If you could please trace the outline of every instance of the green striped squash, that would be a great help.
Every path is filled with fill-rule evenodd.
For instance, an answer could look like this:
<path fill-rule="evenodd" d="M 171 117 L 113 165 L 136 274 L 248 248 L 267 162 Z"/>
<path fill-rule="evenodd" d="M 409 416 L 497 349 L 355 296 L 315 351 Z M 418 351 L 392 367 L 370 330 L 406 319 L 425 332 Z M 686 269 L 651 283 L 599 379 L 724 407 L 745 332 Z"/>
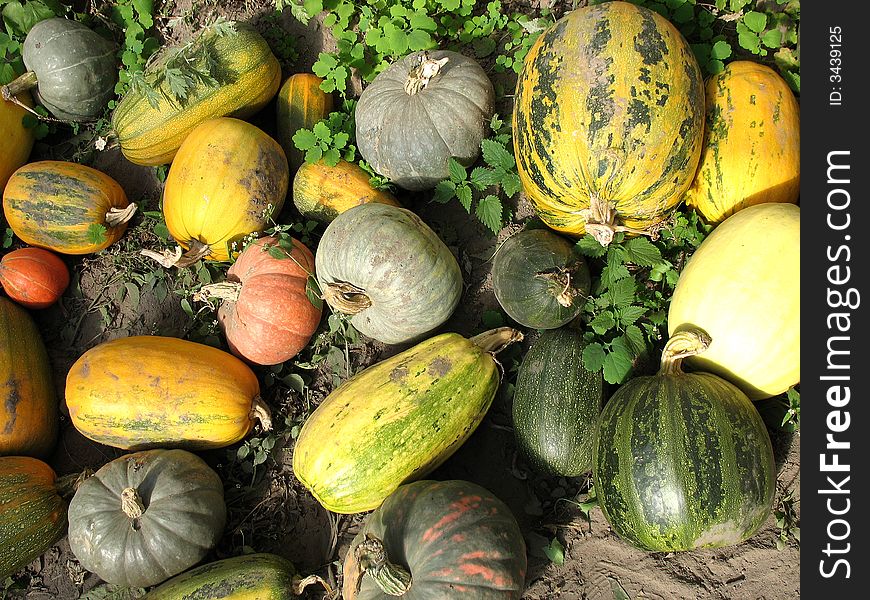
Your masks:
<path fill-rule="evenodd" d="M 512 408 L 515 437 L 522 452 L 537 471 L 566 476 L 579 476 L 592 468 L 596 427 L 604 396 L 604 383 L 601 371 L 592 373 L 583 366 L 582 354 L 586 345 L 580 332 L 572 329 L 563 328 L 545 331 L 529 350 L 523 359 L 518 372 Z"/>
<path fill-rule="evenodd" d="M 716 375 L 700 372 L 682 373 L 681 358 L 704 350 L 709 344 L 709 337 L 699 330 L 685 330 L 673 335 L 665 346 L 659 374 L 634 378 L 620 388 L 609 401 L 601 413 L 595 449 L 594 481 L 601 508 L 614 531 L 633 545 L 651 551 L 669 552 L 738 544 L 755 534 L 771 512 L 775 489 L 774 454 L 764 422 L 747 396 L 735 386 Z"/>
<path fill-rule="evenodd" d="M 425 476 L 452 455 L 476 429 L 492 403 L 499 385 L 499 369 L 492 354 L 511 342 L 523 338 L 519 331 L 501 327 L 468 339 L 454 332 L 439 335 L 364 370 L 333 391 L 305 422 L 294 448 L 293 469 L 296 476 L 326 509 L 340 513 L 356 513 L 374 509 L 401 484 Z"/>
<path fill-rule="evenodd" d="M 514 147 L 522 186 L 543 221 L 552 228 L 574 235 L 590 233 L 606 246 L 616 231 L 645 232 L 666 218 L 692 182 L 703 145 L 704 107 L 703 78 L 690 46 L 672 24 L 652 10 L 626 2 L 615 1 L 576 8 L 542 33 L 527 53 L 516 89 L 513 117 Z"/>

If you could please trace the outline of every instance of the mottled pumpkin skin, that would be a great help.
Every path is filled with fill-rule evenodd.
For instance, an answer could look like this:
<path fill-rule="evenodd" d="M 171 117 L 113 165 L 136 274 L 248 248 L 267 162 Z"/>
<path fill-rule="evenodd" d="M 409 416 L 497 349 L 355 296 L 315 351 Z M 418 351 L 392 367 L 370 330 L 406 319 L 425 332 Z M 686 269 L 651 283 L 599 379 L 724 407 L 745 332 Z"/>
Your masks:
<path fill-rule="evenodd" d="M 45 249 L 28 247 L 14 250 L 4 255 L 0 261 L 0 284 L 6 292 L 15 302 L 31 309 L 43 309 L 56 303 L 67 287 L 70 279 L 69 271 L 65 263 L 55 254 Z"/>
<path fill-rule="evenodd" d="M 100 251 L 120 239 L 127 227 L 127 222 L 112 226 L 107 223 L 106 216 L 110 209 L 124 209 L 130 204 L 123 189 L 114 179 L 98 170 L 76 163 L 61 161 L 40 161 L 24 165 L 11 176 L 3 193 L 3 207 L 7 222 L 17 236 L 29 245 L 45 248 L 64 254 L 81 255 Z M 96 225 L 103 226 L 102 236 L 96 236 L 88 230 Z"/>
<path fill-rule="evenodd" d="M 231 247 L 248 234 L 261 231 L 281 212 L 289 184 L 289 172 L 284 152 L 276 141 L 254 125 L 238 119 L 223 117 L 205 122 L 195 128 L 185 140 L 172 163 L 164 186 L 163 211 L 170 234 L 186 250 L 194 240 L 208 245 L 210 250 L 206 259 L 225 262 L 239 249 Z"/>
<path fill-rule="evenodd" d="M 372 202 L 401 206 L 390 192 L 376 189 L 370 184 L 370 175 L 354 163 L 341 160 L 333 167 L 322 161 L 315 163 L 304 163 L 297 170 L 293 182 L 293 203 L 303 216 L 322 222 L 330 222 L 337 216 L 351 207 Z"/>
<path fill-rule="evenodd" d="M 34 129 L 23 126 L 23 118 L 29 113 L 24 109 L 11 102 L 0 99 L 0 140 L 3 140 L 3 145 L 0 151 L 0 191 L 2 191 L 13 172 L 26 163 L 35 141 Z M 28 93 L 22 93 L 17 98 L 26 104 L 32 104 Z"/>
<path fill-rule="evenodd" d="M 157 336 L 132 336 L 103 343 L 87 351 L 71 367 L 66 383 L 66 400 L 72 422 L 81 433 L 92 440 L 122 449 L 139 449 L 161 447 L 196 449 L 221 448 L 241 440 L 253 428 L 252 405 L 259 392 L 259 383 L 254 373 L 239 359 L 216 348 L 181 339 Z"/>
<path fill-rule="evenodd" d="M 216 544 L 223 534 L 226 517 L 223 484 L 219 476 L 201 458 L 187 451 L 156 449 L 126 455 L 109 462 L 80 485 L 69 505 L 69 542 L 71 550 L 84 567 L 109 583 L 130 587 L 146 587 L 160 583 L 199 562 Z M 121 494 L 127 488 L 134 488 L 141 499 L 144 510 L 139 518 L 133 519 L 122 510 Z"/>
<path fill-rule="evenodd" d="M 344 566 L 344 582 L 352 578 L 351 573 L 358 567 L 353 551 L 370 534 L 383 541 L 389 561 L 410 570 L 412 578 L 411 588 L 400 598 L 407 600 L 453 599 L 484 600 L 518 600 L 524 591 L 527 560 L 524 538 L 516 520 L 508 507 L 490 492 L 479 485 L 460 480 L 438 481 L 425 480 L 401 486 L 368 518 L 346 554 Z M 342 593 L 346 600 L 389 600 L 395 597 L 382 592 L 368 575 L 363 575 L 358 591 L 346 584 Z"/>
<path fill-rule="evenodd" d="M 541 34 L 527 55 L 517 84 L 513 117 L 514 148 L 523 189 L 546 224 L 556 230 L 579 236 L 585 232 L 585 220 L 579 211 L 588 208 L 594 196 L 617 210 L 616 224 L 644 230 L 664 219 L 692 183 L 702 147 L 704 120 L 704 93 L 702 76 L 690 47 L 673 25 L 652 10 L 618 1 L 575 9 Z"/>
<path fill-rule="evenodd" d="M 51 368 L 46 350 L 37 327 L 26 310 L 4 298 L 0 298 L 0 455 L 19 455 L 45 457 L 50 453 L 56 442 L 58 426 L 58 403 L 52 379 Z"/>
<path fill-rule="evenodd" d="M 216 87 L 196 83 L 184 101 L 176 101 L 166 80 L 162 77 L 163 65 L 159 59 L 147 67 L 143 75 L 146 81 L 158 90 L 157 107 L 151 106 L 146 95 L 134 89 L 128 91 L 116 108 L 112 116 L 112 124 L 124 156 L 137 165 L 154 166 L 169 163 L 189 133 L 199 124 L 210 119 L 223 116 L 232 116 L 244 119 L 258 112 L 274 97 L 280 86 L 281 67 L 265 39 L 251 26 L 236 21 L 234 33 L 218 37 L 212 30 L 205 31 L 203 40 L 210 44 L 219 63 L 216 72 L 221 85 Z"/>
<path fill-rule="evenodd" d="M 290 359 L 306 346 L 319 325 L 322 307 L 313 305 L 307 294 L 309 278 L 314 276 L 315 264 L 314 256 L 308 248 L 296 239 L 292 239 L 292 252 L 279 245 L 278 238 L 266 237 L 258 240 L 243 251 L 227 273 L 227 280 L 241 284 L 238 300 L 224 302 L 218 312 L 218 318 L 232 352 L 248 361 L 262 365 L 275 365 Z"/>
<path fill-rule="evenodd" d="M 63 536 L 66 528 L 67 505 L 55 489 L 55 473 L 49 466 L 40 460 L 28 457 L 0 457 L 0 578 L 8 577 L 42 554 Z"/>
<path fill-rule="evenodd" d="M 305 161 L 305 152 L 296 148 L 292 138 L 299 129 L 312 129 L 315 124 L 328 116 L 333 109 L 333 96 L 320 89 L 323 79 L 311 73 L 298 73 L 290 76 L 281 87 L 276 98 L 276 117 L 277 139 L 285 151 L 292 175 Z"/>
<path fill-rule="evenodd" d="M 751 61 L 735 61 L 728 64 L 724 71 L 711 77 L 706 84 L 706 124 L 704 148 L 694 183 L 685 196 L 686 205 L 695 207 L 709 223 L 718 223 L 747 206 L 770 202 L 797 203 L 800 191 L 800 108 L 788 84 L 770 67 Z"/>

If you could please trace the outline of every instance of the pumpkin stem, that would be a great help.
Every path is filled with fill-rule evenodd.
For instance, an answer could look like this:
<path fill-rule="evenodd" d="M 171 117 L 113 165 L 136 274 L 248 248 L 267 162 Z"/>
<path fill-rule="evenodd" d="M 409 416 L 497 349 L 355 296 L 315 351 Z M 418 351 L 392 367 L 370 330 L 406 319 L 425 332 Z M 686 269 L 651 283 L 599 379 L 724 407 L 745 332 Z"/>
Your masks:
<path fill-rule="evenodd" d="M 302 578 L 295 574 L 291 582 L 291 593 L 296 596 L 301 595 L 306 587 L 315 584 L 320 584 L 324 589 L 328 595 L 332 595 L 333 591 L 330 585 L 325 580 L 318 576 L 312 575 Z"/>
<path fill-rule="evenodd" d="M 113 207 L 106 213 L 105 220 L 109 228 L 113 228 L 130 221 L 137 209 L 136 203 L 130 203 L 128 206 L 122 209 Z"/>
<path fill-rule="evenodd" d="M 549 291 L 555 298 L 560 305 L 567 308 L 572 306 L 576 297 L 581 294 L 579 290 L 572 286 L 571 277 L 580 268 L 580 264 L 578 263 L 565 268 L 558 267 L 537 273 L 534 277 L 546 280 L 549 284 Z"/>
<path fill-rule="evenodd" d="M 125 515 L 131 519 L 135 520 L 141 518 L 145 511 L 145 507 L 136 489 L 137 488 L 129 487 L 122 490 L 121 497 L 121 508 Z"/>
<path fill-rule="evenodd" d="M 404 568 L 389 561 L 382 541 L 370 534 L 366 534 L 366 540 L 359 544 L 354 550 L 354 554 L 363 575 L 368 574 L 385 594 L 393 596 L 400 596 L 404 594 L 410 589 L 412 582 L 412 575 Z"/>
<path fill-rule="evenodd" d="M 709 346 L 712 340 L 708 333 L 700 329 L 684 329 L 673 334 L 666 344 L 663 350 L 659 375 L 682 375 L 682 359 L 704 352 Z"/>
<path fill-rule="evenodd" d="M 251 412 L 249 414 L 249 418 L 252 420 L 256 420 L 260 423 L 261 429 L 265 432 L 270 431 L 272 427 L 271 410 L 264 400 L 258 395 L 253 400 Z"/>
<path fill-rule="evenodd" d="M 219 298 L 225 301 L 232 302 L 237 302 L 240 296 L 242 285 L 240 282 L 225 281 L 208 285 L 201 288 L 198 292 L 194 293 L 193 298 L 196 301 L 207 301 L 213 298 Z"/>
<path fill-rule="evenodd" d="M 602 246 L 607 247 L 612 241 L 615 233 L 624 232 L 639 235 L 653 235 L 651 232 L 616 224 L 617 211 L 612 205 L 595 194 L 590 197 L 590 207 L 580 210 L 578 214 L 585 220 L 585 230 L 593 236 Z"/>
<path fill-rule="evenodd" d="M 428 52 L 423 51 L 419 56 L 419 64 L 410 71 L 407 79 L 404 85 L 404 90 L 410 97 L 427 87 L 431 79 L 437 76 L 443 66 L 448 62 L 449 58 L 445 57 L 438 59 L 430 59 Z"/>
<path fill-rule="evenodd" d="M 339 312 L 350 315 L 354 315 L 363 311 L 372 305 L 370 298 L 366 295 L 365 290 L 347 282 L 333 282 L 327 284 L 323 292 L 322 299 L 326 301 L 330 307 Z"/>
<path fill-rule="evenodd" d="M 523 340 L 523 333 L 517 330 L 509 327 L 501 327 L 481 333 L 469 339 L 471 342 L 485 351 L 495 355 L 511 344 Z"/>
<path fill-rule="evenodd" d="M 55 481 L 55 487 L 58 493 L 62 497 L 73 496 L 83 482 L 94 474 L 94 471 L 86 467 L 81 473 L 75 473 L 58 477 Z"/>
<path fill-rule="evenodd" d="M 161 253 L 149 250 L 141 250 L 140 254 L 156 261 L 165 268 L 175 267 L 180 269 L 185 268 L 193 264 L 210 253 L 210 246 L 194 239 L 189 241 L 190 248 L 187 252 L 183 253 L 181 247 L 176 247 L 175 251 L 165 250 Z"/>

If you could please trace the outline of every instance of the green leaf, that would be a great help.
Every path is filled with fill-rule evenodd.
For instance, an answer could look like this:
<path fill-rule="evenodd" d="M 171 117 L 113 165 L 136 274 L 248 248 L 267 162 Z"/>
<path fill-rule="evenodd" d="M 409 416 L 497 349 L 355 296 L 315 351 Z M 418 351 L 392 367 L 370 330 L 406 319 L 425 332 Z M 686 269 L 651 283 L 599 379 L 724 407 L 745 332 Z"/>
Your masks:
<path fill-rule="evenodd" d="M 329 148 L 323 155 L 323 160 L 328 166 L 333 167 L 337 165 L 341 159 L 341 154 L 339 150 L 335 148 Z"/>
<path fill-rule="evenodd" d="M 554 537 L 550 544 L 542 548 L 542 550 L 549 560 L 553 563 L 559 565 L 564 564 L 565 557 L 564 552 L 564 547 L 556 537 Z"/>
<path fill-rule="evenodd" d="M 484 139 L 481 144 L 482 155 L 486 163 L 493 167 L 500 168 L 508 172 L 516 168 L 516 163 L 513 154 L 507 150 L 504 146 L 490 139 Z"/>
<path fill-rule="evenodd" d="M 412 13 L 409 17 L 409 24 L 412 29 L 428 31 L 429 32 L 435 32 L 438 27 L 436 21 L 422 10 Z"/>
<path fill-rule="evenodd" d="M 87 238 L 92 244 L 99 245 L 105 243 L 106 239 L 106 232 L 107 230 L 105 226 L 99 223 L 92 223 L 87 230 Z"/>
<path fill-rule="evenodd" d="M 494 234 L 498 233 L 502 227 L 502 219 L 503 209 L 502 204 L 498 197 L 494 195 L 488 195 L 477 202 L 476 214 L 482 223 L 488 227 Z"/>
<path fill-rule="evenodd" d="M 312 129 L 313 133 L 318 139 L 323 140 L 328 142 L 332 140 L 332 133 L 328 125 L 324 121 L 320 121 L 314 125 Z"/>
<path fill-rule="evenodd" d="M 505 324 L 505 318 L 503 313 L 498 310 L 488 309 L 483 312 L 481 319 L 481 324 L 487 329 L 492 329 L 504 326 Z"/>
<path fill-rule="evenodd" d="M 738 42 L 742 48 L 748 50 L 754 54 L 759 54 L 761 50 L 760 45 L 760 40 L 757 34 L 753 32 L 742 32 L 738 34 Z"/>
<path fill-rule="evenodd" d="M 313 131 L 304 128 L 299 130 L 293 135 L 292 140 L 297 149 L 302 150 L 307 150 L 313 148 L 317 142 L 317 137 Z"/>
<path fill-rule="evenodd" d="M 634 278 L 629 276 L 615 281 L 608 287 L 607 295 L 608 295 L 612 306 L 617 308 L 630 305 L 635 300 L 636 284 Z"/>
<path fill-rule="evenodd" d="M 618 308 L 619 321 L 624 326 L 628 326 L 633 324 L 647 312 L 647 309 L 641 306 L 633 305 L 629 305 Z"/>
<path fill-rule="evenodd" d="M 467 179 L 467 172 L 464 166 L 451 157 L 448 164 L 449 168 L 449 174 L 450 180 L 457 184 L 461 183 Z"/>
<path fill-rule="evenodd" d="M 497 48 L 497 44 L 496 41 L 489 37 L 474 39 L 472 45 L 476 57 L 481 58 L 491 55 Z"/>
<path fill-rule="evenodd" d="M 672 19 L 674 22 L 679 24 L 688 23 L 695 19 L 695 14 L 693 5 L 688 2 L 685 2 L 673 12 Z"/>
<path fill-rule="evenodd" d="M 609 262 L 602 270 L 600 278 L 601 286 L 606 289 L 610 287 L 615 282 L 619 280 L 630 276 L 630 273 L 627 267 L 623 264 L 616 262 Z"/>
<path fill-rule="evenodd" d="M 783 44 L 783 34 L 777 29 L 772 29 L 765 32 L 761 37 L 762 43 L 767 47 L 773 49 L 779 49 Z"/>
<path fill-rule="evenodd" d="M 407 53 L 409 49 L 409 39 L 407 34 L 399 28 L 393 28 L 387 32 L 387 38 L 389 42 L 391 53 L 395 56 L 401 56 Z"/>
<path fill-rule="evenodd" d="M 616 321 L 612 312 L 608 310 L 600 313 L 589 323 L 589 327 L 595 331 L 599 335 L 603 335 L 608 331 L 616 326 Z"/>
<path fill-rule="evenodd" d="M 743 15 L 743 23 L 752 31 L 756 33 L 761 33 L 765 28 L 767 24 L 767 15 L 763 13 L 754 11 L 749 11 Z"/>
<path fill-rule="evenodd" d="M 604 378 L 608 383 L 615 384 L 620 384 L 631 370 L 632 366 L 632 356 L 629 350 L 621 340 L 617 338 L 612 343 L 610 352 L 605 357 L 603 368 L 603 374 Z"/>
<path fill-rule="evenodd" d="M 576 246 L 577 250 L 584 256 L 596 258 L 603 256 L 607 252 L 607 248 L 603 246 L 590 234 L 586 234 L 577 242 Z"/>
<path fill-rule="evenodd" d="M 622 338 L 634 356 L 638 356 L 646 350 L 646 343 L 641 329 L 635 325 L 629 325 L 626 328 Z"/>
<path fill-rule="evenodd" d="M 470 173 L 469 181 L 479 192 L 491 186 L 498 185 L 501 181 L 494 170 L 484 167 L 477 167 Z"/>
<path fill-rule="evenodd" d="M 56 16 L 55 12 L 44 3 L 38 0 L 30 0 L 22 4 L 15 2 L 10 2 L 4 7 L 2 12 L 3 20 L 8 32 L 19 39 L 23 39 L 33 26 L 38 22 Z"/>
<path fill-rule="evenodd" d="M 466 183 L 460 183 L 456 188 L 456 196 L 460 202 L 467 212 L 471 212 L 472 195 L 472 191 L 470 186 Z"/>
<path fill-rule="evenodd" d="M 628 261 L 640 266 L 653 266 L 661 263 L 663 259 L 660 251 L 647 237 L 639 237 L 628 240 L 624 245 L 626 252 L 626 256 Z"/>
<path fill-rule="evenodd" d="M 722 60 L 730 57 L 732 53 L 732 49 L 730 45 L 727 41 L 723 40 L 719 40 L 713 44 L 710 53 L 710 57 L 716 59 Z"/>
<path fill-rule="evenodd" d="M 426 31 L 415 29 L 408 34 L 408 46 L 411 51 L 418 51 L 432 48 L 436 45 L 430 34 Z"/>
<path fill-rule="evenodd" d="M 584 367 L 588 370 L 592 372 L 600 371 L 603 367 L 606 356 L 604 349 L 600 343 L 596 342 L 589 343 L 584 349 L 582 356 Z"/>
<path fill-rule="evenodd" d="M 522 189 L 521 181 L 517 173 L 507 173 L 502 181 L 502 187 L 504 192 L 508 197 L 512 197 Z"/>
<path fill-rule="evenodd" d="M 455 196 L 456 184 L 449 180 L 441 180 L 436 186 L 434 191 L 433 200 L 435 202 L 443 204 L 448 202 Z"/>

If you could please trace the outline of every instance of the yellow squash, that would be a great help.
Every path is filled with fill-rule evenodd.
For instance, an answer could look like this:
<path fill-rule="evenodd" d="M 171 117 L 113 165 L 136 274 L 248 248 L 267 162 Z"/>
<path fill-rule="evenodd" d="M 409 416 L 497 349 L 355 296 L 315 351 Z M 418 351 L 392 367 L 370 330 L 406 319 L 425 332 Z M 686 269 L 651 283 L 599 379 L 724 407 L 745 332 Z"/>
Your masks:
<path fill-rule="evenodd" d="M 369 174 L 357 165 L 340 159 L 336 166 L 330 166 L 322 161 L 315 163 L 303 163 L 297 171 L 293 181 L 293 203 L 303 216 L 323 222 L 330 222 L 339 214 L 357 205 L 374 202 L 396 206 L 400 206 L 391 193 L 372 187 Z"/>
<path fill-rule="evenodd" d="M 311 73 L 297 73 L 289 77 L 280 88 L 276 100 L 276 118 L 277 138 L 287 156 L 292 175 L 304 162 L 304 152 L 296 148 L 292 138 L 300 128 L 312 129 L 316 123 L 327 117 L 333 108 L 333 96 L 320 89 L 323 79 Z"/>
<path fill-rule="evenodd" d="M 717 374 L 741 388 L 751 399 L 757 400 L 779 394 L 800 381 L 800 207 L 787 203 L 765 203 L 745 208 L 722 222 L 702 243 L 681 274 L 673 295 L 668 316 L 669 334 L 693 327 L 703 329 L 713 339 L 706 351 L 686 359 L 693 368 Z"/>
<path fill-rule="evenodd" d="M 800 188 L 800 109 L 794 95 L 785 81 L 768 66 L 749 61 L 736 61 L 728 64 L 723 72 L 711 77 L 706 86 L 707 115 L 704 148 L 694 183 L 685 196 L 686 203 L 697 208 L 707 221 L 716 224 L 745 207 L 766 202 L 797 202 Z"/>
<path fill-rule="evenodd" d="M 256 375 L 239 359 L 214 347 L 175 338 L 156 336 L 135 336 L 105 342 L 85 352 L 72 367 L 66 381 L 66 401 L 73 424 L 83 435 L 95 441 L 122 449 L 179 448 L 194 450 L 225 447 L 244 438 L 258 419 L 265 430 L 270 427 L 268 408 L 259 397 L 259 385 Z"/>
<path fill-rule="evenodd" d="M 0 100 L 0 140 L 2 140 L 2 149 L 0 149 L 0 194 L 12 173 L 26 163 L 35 140 L 33 128 L 23 126 L 23 118 L 29 113 L 24 109 L 10 101 Z M 24 93 L 19 96 L 19 100 L 30 104 L 29 93 Z"/>

